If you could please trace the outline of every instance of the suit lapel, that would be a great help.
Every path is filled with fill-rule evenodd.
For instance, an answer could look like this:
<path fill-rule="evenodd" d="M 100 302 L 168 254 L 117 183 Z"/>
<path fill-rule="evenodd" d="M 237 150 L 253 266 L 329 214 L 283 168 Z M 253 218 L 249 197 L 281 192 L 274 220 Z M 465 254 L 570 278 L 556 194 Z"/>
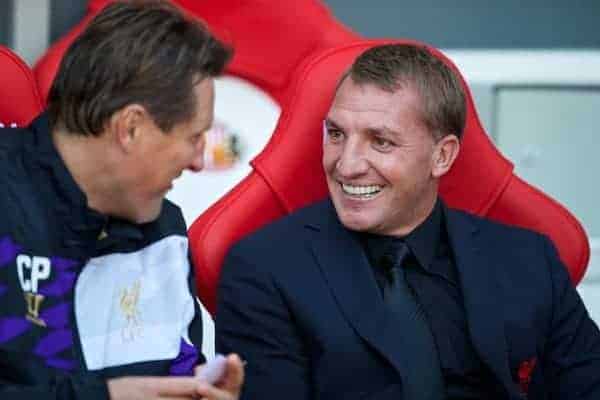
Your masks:
<path fill-rule="evenodd" d="M 499 314 L 503 306 L 498 296 L 499 290 L 495 275 L 497 256 L 490 254 L 485 254 L 479 246 L 482 241 L 481 234 L 474 220 L 459 212 L 446 209 L 446 218 L 449 238 L 454 254 L 457 270 L 459 275 L 469 329 L 474 347 L 484 362 L 500 380 L 506 390 L 511 396 L 519 398 L 518 390 L 511 377 L 508 360 L 507 349 L 503 318 Z"/>
<path fill-rule="evenodd" d="M 343 314 L 358 334 L 383 357 L 389 361 L 402 376 L 403 369 L 411 367 L 402 358 L 403 354 L 398 338 L 402 333 L 401 327 L 395 322 L 393 316 L 384 304 L 367 258 L 357 238 L 345 229 L 339 221 L 332 205 L 328 200 L 319 214 L 308 226 L 311 231 L 311 244 L 312 250 L 326 280 L 332 291 Z"/>

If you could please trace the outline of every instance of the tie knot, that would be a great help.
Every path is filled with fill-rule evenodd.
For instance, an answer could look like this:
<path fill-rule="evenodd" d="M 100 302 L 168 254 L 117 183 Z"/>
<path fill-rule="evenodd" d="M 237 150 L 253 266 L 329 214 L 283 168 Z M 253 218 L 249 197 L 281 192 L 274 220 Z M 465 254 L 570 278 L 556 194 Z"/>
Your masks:
<path fill-rule="evenodd" d="M 386 249 L 382 257 L 382 266 L 387 270 L 394 268 L 401 268 L 403 264 L 408 258 L 410 254 L 410 249 L 404 240 L 396 239 L 391 242 Z"/>

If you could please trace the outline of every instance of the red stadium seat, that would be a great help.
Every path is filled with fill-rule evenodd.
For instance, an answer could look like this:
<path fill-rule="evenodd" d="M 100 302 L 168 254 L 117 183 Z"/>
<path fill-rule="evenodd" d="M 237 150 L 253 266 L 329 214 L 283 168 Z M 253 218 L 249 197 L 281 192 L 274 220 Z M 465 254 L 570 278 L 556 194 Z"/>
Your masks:
<path fill-rule="evenodd" d="M 282 112 L 276 130 L 266 148 L 252 162 L 253 172 L 196 220 L 189 231 L 191 251 L 197 270 L 200 297 L 209 311 L 215 312 L 215 292 L 222 261 L 226 252 L 235 241 L 263 225 L 296 209 L 325 197 L 327 190 L 321 164 L 322 121 L 329 108 L 339 76 L 349 66 L 356 56 L 371 46 L 391 42 L 375 40 L 354 42 L 324 51 L 311 58 L 297 72 L 290 88 L 290 95 L 282 105 Z M 466 83 L 462 80 L 467 93 L 467 120 L 460 154 L 453 168 L 443 179 L 440 186 L 440 194 L 449 205 L 503 222 L 528 228 L 547 234 L 554 242 L 575 283 L 580 282 L 589 258 L 589 245 L 581 225 L 566 209 L 513 174 L 513 165 L 498 152 L 485 132 L 478 118 L 471 95 Z M 458 72 L 455 66 L 438 50 L 428 47 L 431 52 Z M 411 41 L 396 41 L 403 43 L 419 43 Z"/>
<path fill-rule="evenodd" d="M 233 46 L 235 50 L 234 58 L 228 67 L 227 73 L 251 82 L 280 102 L 289 86 L 290 73 L 312 52 L 343 43 L 358 39 L 358 36 L 334 19 L 328 9 L 318 0 L 295 0 L 291 2 L 271 2 L 259 0 L 171 0 L 193 16 L 198 17 L 205 21 L 215 35 Z M 51 46 L 33 68 L 44 102 L 63 54 L 72 42 L 99 11 L 113 0 L 91 0 L 88 4 L 88 12 L 84 19 L 62 38 Z"/>
<path fill-rule="evenodd" d="M 21 126 L 26 125 L 42 111 L 42 104 L 37 87 L 30 68 L 15 54 L 7 48 L 0 46 L 0 123 L 7 126 L 14 124 Z"/>

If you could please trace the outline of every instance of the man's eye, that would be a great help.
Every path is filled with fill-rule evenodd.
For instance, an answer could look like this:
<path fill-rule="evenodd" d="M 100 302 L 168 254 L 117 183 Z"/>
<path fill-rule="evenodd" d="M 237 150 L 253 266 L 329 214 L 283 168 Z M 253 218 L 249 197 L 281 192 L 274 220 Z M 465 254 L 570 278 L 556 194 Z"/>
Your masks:
<path fill-rule="evenodd" d="M 343 132 L 339 131 L 341 130 L 330 128 L 327 129 L 327 134 L 331 141 L 338 141 L 342 139 L 343 135 Z"/>
<path fill-rule="evenodd" d="M 373 144 L 376 149 L 381 151 L 385 151 L 391 149 L 394 145 L 394 143 L 384 138 L 375 136 L 373 139 Z"/>
<path fill-rule="evenodd" d="M 197 134 L 191 137 L 191 141 L 196 144 L 200 142 L 204 137 L 204 133 L 199 133 L 201 134 Z"/>

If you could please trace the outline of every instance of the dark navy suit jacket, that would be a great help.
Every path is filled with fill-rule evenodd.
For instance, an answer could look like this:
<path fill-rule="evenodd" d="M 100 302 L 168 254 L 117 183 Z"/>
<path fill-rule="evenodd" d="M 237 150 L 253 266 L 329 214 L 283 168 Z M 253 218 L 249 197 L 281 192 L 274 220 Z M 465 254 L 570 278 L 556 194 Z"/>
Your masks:
<path fill-rule="evenodd" d="M 412 366 L 405 362 L 397 339 L 403 332 L 383 303 L 369 263 L 357 238 L 341 225 L 329 200 L 308 207 L 273 223 L 237 243 L 227 255 L 219 287 L 216 320 L 217 352 L 239 352 L 247 362 L 247 376 L 243 394 L 244 399 L 401 399 L 402 374 Z M 449 240 L 455 257 L 472 342 L 478 354 L 496 377 L 502 398 L 559 399 L 600 399 L 600 333 L 585 309 L 550 241 L 543 236 L 526 230 L 505 226 L 448 208 L 446 215 Z"/>

